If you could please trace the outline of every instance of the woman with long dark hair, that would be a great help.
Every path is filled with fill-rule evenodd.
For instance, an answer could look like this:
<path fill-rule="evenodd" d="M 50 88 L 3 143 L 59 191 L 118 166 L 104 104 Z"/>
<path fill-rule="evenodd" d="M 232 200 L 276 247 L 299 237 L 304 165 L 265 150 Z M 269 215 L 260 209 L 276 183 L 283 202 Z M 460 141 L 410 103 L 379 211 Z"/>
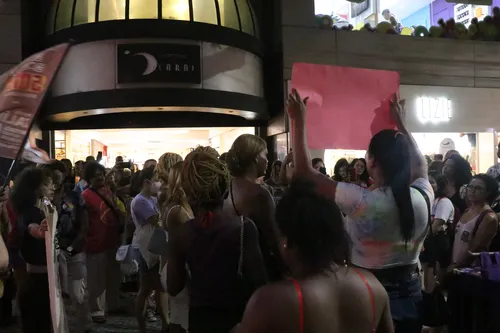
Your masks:
<path fill-rule="evenodd" d="M 347 160 L 348 159 L 342 158 L 340 159 L 339 159 L 335 165 L 334 170 L 334 176 L 332 177 L 335 181 L 340 182 L 349 182 L 350 179 L 349 174 L 349 164 Z"/>
<path fill-rule="evenodd" d="M 18 298 L 23 332 L 28 333 L 36 332 L 45 333 L 52 332 L 51 312 L 50 308 L 49 287 L 45 241 L 45 233 L 48 229 L 46 210 L 46 203 L 53 199 L 55 189 L 52 180 L 52 176 L 49 170 L 45 168 L 27 168 L 20 173 L 16 179 L 11 198 L 14 207 L 18 215 L 18 222 L 19 230 L 22 234 L 21 255 L 26 262 L 27 270 L 27 276 L 20 290 L 20 294 Z"/>
<path fill-rule="evenodd" d="M 451 261 L 451 246 L 447 232 L 451 232 L 451 227 L 454 221 L 454 207 L 451 201 L 445 194 L 446 182 L 445 178 L 436 173 L 429 173 L 429 180 L 434 191 L 435 197 L 432 207 L 431 215 L 432 221 L 431 231 L 425 241 L 423 250 L 420 256 L 424 278 L 424 290 L 429 293 L 433 292 L 435 285 L 435 276 L 437 275 L 440 281 Z"/>
<path fill-rule="evenodd" d="M 362 187 L 367 188 L 371 186 L 373 182 L 371 180 L 368 172 L 366 160 L 363 158 L 355 158 L 351 163 L 350 167 L 352 171 L 351 180 L 352 183 Z"/>
<path fill-rule="evenodd" d="M 358 332 L 369 332 L 388 333 L 393 331 L 387 294 L 383 287 L 374 275 L 365 270 L 349 267 L 345 264 L 349 259 L 349 236 L 346 232 L 342 215 L 337 205 L 315 191 L 314 184 L 294 180 L 277 207 L 276 217 L 280 232 L 280 248 L 284 259 L 292 274 L 293 279 L 267 285 L 256 292 L 248 304 L 242 321 L 235 332 L 240 333 L 266 333 L 285 332 L 289 333 Z"/>
<path fill-rule="evenodd" d="M 413 333 L 420 333 L 421 327 L 417 307 L 422 299 L 420 280 L 417 264 L 422 245 L 429 229 L 430 204 L 435 198 L 427 176 L 426 163 L 413 138 L 406 128 L 401 117 L 403 105 L 395 95 L 391 105 L 391 114 L 399 130 L 382 130 L 371 139 L 366 156 L 368 170 L 374 181 L 374 185 L 370 190 L 353 184 L 337 182 L 321 175 L 310 167 L 307 146 L 305 119 L 306 107 L 298 92 L 294 90 L 288 100 L 288 111 L 292 120 L 293 146 L 296 176 L 309 179 L 315 183 L 319 192 L 338 204 L 341 210 L 346 216 L 346 226 L 352 242 L 351 260 L 353 265 L 371 271 L 385 287 L 390 297 L 392 318 L 394 322 L 396 332 Z"/>
<path fill-rule="evenodd" d="M 182 184 L 195 218 L 177 227 L 174 234 L 169 239 L 169 248 L 167 270 L 167 290 L 170 295 L 177 296 L 184 288 L 189 279 L 189 333 L 228 333 L 241 319 L 246 303 L 254 290 L 267 282 L 267 276 L 258 243 L 258 234 L 255 224 L 247 218 L 226 213 L 223 209 L 224 200 L 229 184 L 229 173 L 225 164 L 220 161 L 216 151 L 209 147 L 199 147 L 185 157 L 182 173 Z"/>
<path fill-rule="evenodd" d="M 446 196 L 451 200 L 453 204 L 459 211 L 455 213 L 457 218 L 466 211 L 467 205 L 464 195 L 463 189 L 471 181 L 472 177 L 471 166 L 463 157 L 457 154 L 451 154 L 444 162 L 442 171 L 445 178 L 446 178 L 447 184 L 445 191 Z"/>

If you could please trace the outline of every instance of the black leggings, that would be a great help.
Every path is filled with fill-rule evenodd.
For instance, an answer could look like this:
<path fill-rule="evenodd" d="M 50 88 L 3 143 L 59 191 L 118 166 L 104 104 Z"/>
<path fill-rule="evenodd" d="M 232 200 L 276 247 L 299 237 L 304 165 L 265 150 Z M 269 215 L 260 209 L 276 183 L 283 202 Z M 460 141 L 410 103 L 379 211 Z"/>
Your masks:
<path fill-rule="evenodd" d="M 28 273 L 25 283 L 21 286 L 19 298 L 19 307 L 21 318 L 23 333 L 31 333 L 35 332 L 40 333 L 51 333 L 52 331 L 49 291 L 48 274 L 42 274 Z"/>

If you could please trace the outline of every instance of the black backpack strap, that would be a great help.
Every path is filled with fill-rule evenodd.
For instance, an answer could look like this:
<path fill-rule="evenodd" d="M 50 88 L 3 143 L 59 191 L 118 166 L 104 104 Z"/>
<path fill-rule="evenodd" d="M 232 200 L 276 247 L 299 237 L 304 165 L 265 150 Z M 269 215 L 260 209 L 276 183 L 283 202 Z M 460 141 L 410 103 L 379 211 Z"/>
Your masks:
<path fill-rule="evenodd" d="M 494 213 L 494 211 L 490 209 L 483 211 L 479 216 L 477 220 L 474 228 L 472 232 L 472 238 L 474 238 L 478 230 L 481 223 L 484 219 L 489 213 Z"/>
<path fill-rule="evenodd" d="M 428 211 L 428 226 L 430 229 L 432 224 L 431 211 L 431 205 L 430 200 L 428 196 L 425 192 L 425 191 L 420 188 L 416 186 L 410 186 L 410 187 L 415 189 L 423 196 L 425 201 L 427 205 Z"/>

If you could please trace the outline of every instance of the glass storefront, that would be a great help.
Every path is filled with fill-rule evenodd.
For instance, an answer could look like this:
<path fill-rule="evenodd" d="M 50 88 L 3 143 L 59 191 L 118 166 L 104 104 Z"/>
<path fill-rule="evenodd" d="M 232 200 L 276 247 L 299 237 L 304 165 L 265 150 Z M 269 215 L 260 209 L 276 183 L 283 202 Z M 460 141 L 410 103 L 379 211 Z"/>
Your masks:
<path fill-rule="evenodd" d="M 255 134 L 255 127 L 238 127 L 236 128 L 190 128 L 168 129 L 135 129 L 113 130 L 71 130 L 55 132 L 55 151 L 57 159 L 68 158 L 74 163 L 80 160 L 85 160 L 87 156 L 96 156 L 101 152 L 103 156 L 102 163 L 108 167 L 114 165 L 116 156 L 122 156 L 125 161 L 132 161 L 140 167 L 147 159 L 157 159 L 165 152 L 175 152 L 184 157 L 193 149 L 200 145 L 213 147 L 221 154 L 228 151 L 236 138 L 243 134 Z"/>
<path fill-rule="evenodd" d="M 489 167 L 496 162 L 493 158 L 496 141 L 493 133 L 485 132 L 483 133 L 412 133 L 413 136 L 422 154 L 428 156 L 432 161 L 437 154 L 445 155 L 448 150 L 455 150 L 470 163 L 473 173 L 485 173 Z M 339 159 L 344 158 L 350 162 L 356 158 L 364 158 L 366 151 L 356 150 L 326 149 L 324 159 L 328 174 L 333 175 L 335 165 Z"/>
<path fill-rule="evenodd" d="M 385 21 L 390 21 L 393 17 L 398 24 L 396 30 L 398 33 L 410 35 L 415 27 L 419 26 L 423 26 L 428 29 L 432 26 L 437 26 L 439 19 L 449 20 L 454 19 L 456 23 L 461 23 L 468 27 L 473 18 L 477 18 L 481 21 L 486 16 L 492 14 L 492 8 L 500 5 L 500 0 L 489 1 L 491 5 L 482 5 L 487 2 L 483 0 L 468 1 L 468 3 L 455 3 L 445 0 L 366 0 L 361 2 L 357 1 L 356 2 L 344 0 L 315 0 L 315 15 L 328 15 L 332 17 L 334 25 L 339 28 L 351 24 L 355 30 L 359 30 L 368 22 L 373 28 L 379 23 Z"/>

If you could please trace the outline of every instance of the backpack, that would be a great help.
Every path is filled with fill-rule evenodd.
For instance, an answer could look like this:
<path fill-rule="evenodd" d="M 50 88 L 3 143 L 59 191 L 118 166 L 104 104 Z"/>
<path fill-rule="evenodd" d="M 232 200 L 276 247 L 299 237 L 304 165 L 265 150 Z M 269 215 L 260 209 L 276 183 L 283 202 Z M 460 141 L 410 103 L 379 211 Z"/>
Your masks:
<path fill-rule="evenodd" d="M 500 225 L 497 225 L 497 230 L 496 234 L 491 242 L 489 247 L 486 251 L 495 252 L 499 252 L 500 250 Z M 496 213 L 492 210 L 490 209 L 481 213 L 481 214 L 478 218 L 475 226 L 472 233 L 472 238 L 474 238 L 477 232 L 482 221 L 487 214 L 492 213 Z"/>

